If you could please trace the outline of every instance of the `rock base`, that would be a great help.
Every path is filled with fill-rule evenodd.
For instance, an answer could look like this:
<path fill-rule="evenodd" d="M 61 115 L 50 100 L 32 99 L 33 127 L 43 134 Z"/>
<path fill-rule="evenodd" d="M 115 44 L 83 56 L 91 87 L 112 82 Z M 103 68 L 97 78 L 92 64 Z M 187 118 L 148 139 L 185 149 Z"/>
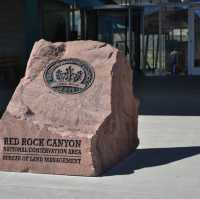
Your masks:
<path fill-rule="evenodd" d="M 137 134 L 138 118 L 137 112 L 138 106 L 137 100 L 133 97 L 132 78 L 132 71 L 123 55 L 116 49 L 107 44 L 93 41 L 81 41 L 62 43 L 52 43 L 41 40 L 35 44 L 30 58 L 28 64 L 25 76 L 21 81 L 16 90 L 0 122 L 0 170 L 9 171 L 41 173 L 56 174 L 90 176 L 98 176 L 116 164 L 135 150 L 139 143 Z M 55 61 L 66 60 L 71 61 L 71 58 L 81 60 L 83 60 L 83 65 L 70 64 L 74 72 L 74 83 L 70 82 L 52 82 L 48 74 L 45 82 L 45 74 L 49 72 L 54 72 L 50 67 Z M 55 78 L 59 79 L 62 74 L 55 67 Z M 68 62 L 59 65 L 61 72 Z M 94 68 L 90 71 L 86 66 Z M 91 75 L 93 69 L 95 76 Z M 87 75 L 90 77 L 85 81 Z M 84 73 L 85 76 L 80 76 Z M 80 82 L 76 79 L 79 78 Z"/>

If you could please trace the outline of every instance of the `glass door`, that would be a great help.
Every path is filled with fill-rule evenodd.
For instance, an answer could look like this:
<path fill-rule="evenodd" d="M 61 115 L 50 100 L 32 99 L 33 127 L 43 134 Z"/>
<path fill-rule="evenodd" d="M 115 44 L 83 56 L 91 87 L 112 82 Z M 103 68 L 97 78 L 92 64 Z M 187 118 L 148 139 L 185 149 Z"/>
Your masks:
<path fill-rule="evenodd" d="M 190 34 L 190 41 L 188 55 L 189 53 L 189 69 L 188 71 L 190 75 L 200 75 L 200 8 L 191 8 L 191 10 L 189 10 L 189 16 Z"/>
<path fill-rule="evenodd" d="M 99 12 L 98 19 L 98 40 L 101 41 L 108 43 L 119 49 L 126 55 L 128 54 L 127 43 L 127 25 L 128 21 L 127 20 L 127 16 L 122 13 L 121 15 L 119 12 L 119 10 L 117 14 L 113 11 L 108 12 L 104 11 L 105 12 Z"/>

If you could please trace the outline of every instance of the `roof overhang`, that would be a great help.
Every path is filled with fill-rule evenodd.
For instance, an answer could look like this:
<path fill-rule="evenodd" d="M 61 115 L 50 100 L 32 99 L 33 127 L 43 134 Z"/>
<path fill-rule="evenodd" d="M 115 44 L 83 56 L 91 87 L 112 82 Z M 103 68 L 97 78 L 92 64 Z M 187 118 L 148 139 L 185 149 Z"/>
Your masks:
<path fill-rule="evenodd" d="M 75 1 L 76 3 L 79 7 L 86 8 L 94 7 L 98 6 L 102 6 L 111 1 L 105 0 L 74 0 L 76 1 L 72 0 L 62 0 L 67 4 L 73 4 Z"/>

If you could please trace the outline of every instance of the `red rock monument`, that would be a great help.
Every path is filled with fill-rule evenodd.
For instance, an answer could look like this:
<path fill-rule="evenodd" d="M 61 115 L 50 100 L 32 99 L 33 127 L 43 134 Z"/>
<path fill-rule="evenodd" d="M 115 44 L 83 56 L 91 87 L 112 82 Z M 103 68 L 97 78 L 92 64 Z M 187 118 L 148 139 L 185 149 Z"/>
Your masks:
<path fill-rule="evenodd" d="M 137 110 L 139 105 L 133 95 L 132 78 L 132 71 L 125 58 L 118 50 L 107 44 L 93 41 L 78 41 L 62 43 L 51 43 L 44 40 L 36 42 L 32 51 L 27 67 L 25 76 L 21 81 L 16 90 L 0 122 L 0 170 L 26 172 L 91 176 L 98 176 L 117 163 L 135 150 L 139 143 L 137 132 L 138 120 Z"/>

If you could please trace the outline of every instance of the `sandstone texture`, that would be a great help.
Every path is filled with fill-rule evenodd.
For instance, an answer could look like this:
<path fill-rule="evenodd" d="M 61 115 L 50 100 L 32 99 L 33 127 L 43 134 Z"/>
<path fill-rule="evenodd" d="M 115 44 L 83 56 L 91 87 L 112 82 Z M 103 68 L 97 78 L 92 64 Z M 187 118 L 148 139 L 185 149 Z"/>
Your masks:
<path fill-rule="evenodd" d="M 122 53 L 108 44 L 94 41 L 77 41 L 62 43 L 53 43 L 43 40 L 39 40 L 34 46 L 29 60 L 24 78 L 20 82 L 0 122 L 0 170 L 25 172 L 91 176 L 98 176 L 116 164 L 136 149 L 139 143 L 137 132 L 138 120 L 138 103 L 133 94 L 132 70 Z M 90 87 L 83 92 L 76 94 L 66 94 L 56 92 L 48 87 L 44 80 L 44 72 L 47 66 L 53 62 L 71 58 L 83 60 L 91 65 L 95 72 L 95 76 L 94 81 Z"/>

